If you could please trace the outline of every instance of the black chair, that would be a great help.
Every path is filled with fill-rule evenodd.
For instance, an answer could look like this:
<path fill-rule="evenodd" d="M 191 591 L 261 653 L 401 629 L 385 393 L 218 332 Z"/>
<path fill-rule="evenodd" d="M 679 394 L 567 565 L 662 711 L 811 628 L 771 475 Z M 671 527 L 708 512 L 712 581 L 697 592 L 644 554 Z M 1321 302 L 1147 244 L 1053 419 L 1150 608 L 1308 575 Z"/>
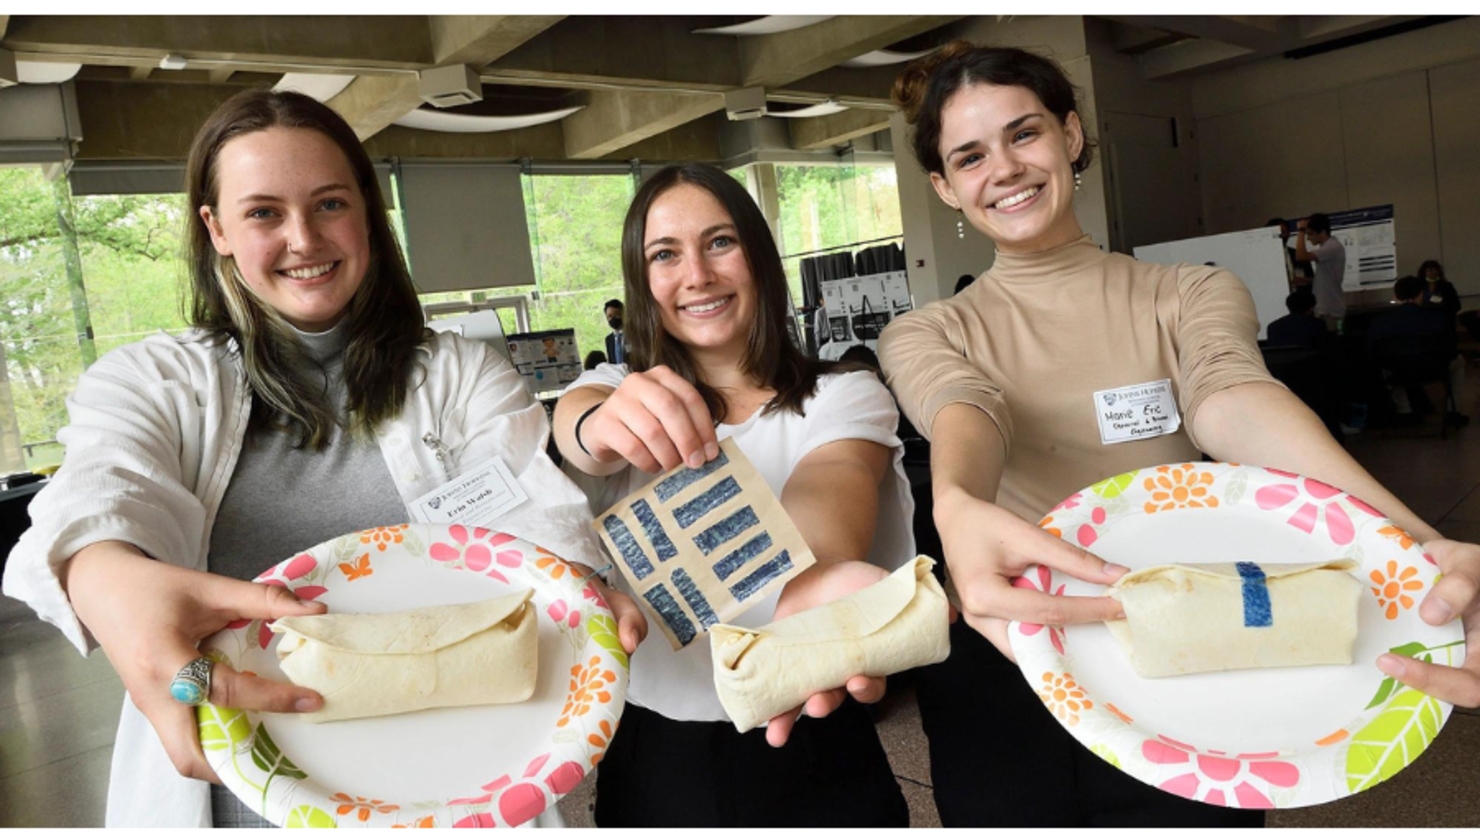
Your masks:
<path fill-rule="evenodd" d="M 1440 332 L 1428 334 L 1407 334 L 1382 337 L 1371 344 L 1371 357 L 1383 373 L 1390 390 L 1402 386 L 1413 392 L 1421 392 L 1424 385 L 1442 384 L 1443 396 L 1440 417 L 1440 438 L 1446 437 L 1450 413 L 1458 410 L 1448 368 L 1455 354 L 1452 334 Z"/>
<path fill-rule="evenodd" d="M 1337 371 L 1337 363 L 1330 345 L 1324 344 L 1320 347 L 1270 346 L 1260 344 L 1260 349 L 1267 368 L 1273 377 L 1282 383 L 1319 417 L 1337 442 L 1344 442 L 1340 416 L 1343 399 L 1339 384 L 1341 376 Z"/>

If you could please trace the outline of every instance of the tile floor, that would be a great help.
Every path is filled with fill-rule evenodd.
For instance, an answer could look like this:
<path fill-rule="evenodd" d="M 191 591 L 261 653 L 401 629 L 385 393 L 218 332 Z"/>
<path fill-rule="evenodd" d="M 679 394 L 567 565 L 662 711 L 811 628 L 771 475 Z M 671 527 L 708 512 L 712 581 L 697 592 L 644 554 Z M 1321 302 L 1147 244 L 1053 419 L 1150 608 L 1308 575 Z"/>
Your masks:
<path fill-rule="evenodd" d="M 84 660 L 57 633 L 14 600 L 0 599 L 0 827 L 82 827 L 102 824 L 108 768 L 122 688 L 101 651 Z M 1480 709 L 1457 712 L 1433 746 L 1403 776 L 1356 797 L 1325 806 L 1271 813 L 1270 827 L 1405 827 L 1474 826 L 1480 823 L 1480 800 L 1473 787 L 1480 782 Z M 1479 421 L 1441 441 L 1432 422 L 1417 428 L 1365 433 L 1349 440 L 1350 451 L 1385 484 L 1448 536 L 1480 541 L 1480 425 Z M 939 827 L 931 793 L 929 766 L 913 693 L 898 689 L 881 706 L 878 727 L 911 809 L 913 827 Z M 560 803 L 569 825 L 590 826 L 591 778 Z M 1480 372 L 1472 367 L 1460 407 L 1472 415 L 1480 415 Z"/>

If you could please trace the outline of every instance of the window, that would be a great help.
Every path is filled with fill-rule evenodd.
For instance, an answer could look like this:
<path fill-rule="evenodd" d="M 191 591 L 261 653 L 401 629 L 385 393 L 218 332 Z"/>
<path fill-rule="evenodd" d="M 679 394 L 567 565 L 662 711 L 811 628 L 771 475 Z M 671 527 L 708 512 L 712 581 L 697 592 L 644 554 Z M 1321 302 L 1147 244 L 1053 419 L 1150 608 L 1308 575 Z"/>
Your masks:
<path fill-rule="evenodd" d="M 778 199 L 780 210 L 778 243 L 795 298 L 800 304 L 800 258 L 821 249 L 845 246 L 898 237 L 902 231 L 895 170 L 892 165 L 778 165 L 776 169 Z"/>

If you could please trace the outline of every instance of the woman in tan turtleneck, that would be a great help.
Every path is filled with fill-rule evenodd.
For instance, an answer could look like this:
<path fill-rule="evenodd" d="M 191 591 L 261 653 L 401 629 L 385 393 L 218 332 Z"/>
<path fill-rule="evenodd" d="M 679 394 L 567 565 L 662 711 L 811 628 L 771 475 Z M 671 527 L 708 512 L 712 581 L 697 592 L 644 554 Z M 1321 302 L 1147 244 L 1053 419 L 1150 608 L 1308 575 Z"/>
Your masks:
<path fill-rule="evenodd" d="M 1106 765 L 1060 729 L 1010 662 L 1007 622 L 1067 623 L 1103 620 L 1123 615 L 1111 598 L 1053 597 L 1009 584 L 1030 564 L 1044 564 L 1095 584 L 1110 584 L 1125 571 L 1036 527 L 1053 503 L 1090 482 L 1147 465 L 1211 457 L 1300 472 L 1362 496 L 1421 541 L 1446 574 L 1421 605 L 1421 617 L 1435 625 L 1462 613 L 1471 643 L 1464 669 L 1438 668 L 1387 653 L 1377 662 L 1383 671 L 1435 696 L 1465 705 L 1480 705 L 1480 547 L 1444 539 L 1378 483 L 1333 440 L 1318 418 L 1268 375 L 1256 346 L 1257 323 L 1250 295 L 1235 275 L 1210 267 L 1152 265 L 1101 250 L 1081 229 L 1072 208 L 1080 174 L 1093 159 L 1072 86 L 1057 64 L 1031 53 L 956 42 L 904 70 L 894 95 L 914 129 L 914 150 L 941 199 L 997 245 L 994 265 L 963 293 L 903 316 L 885 330 L 879 347 L 883 369 L 906 414 L 932 445 L 934 518 L 964 614 L 952 632 L 953 652 L 947 663 L 920 670 L 919 702 L 930 749 L 937 807 L 946 826 L 1260 826 L 1263 813 L 1203 805 L 1159 792 Z M 1105 391 L 1164 383 L 1162 433 L 1135 434 L 1101 421 L 1093 404 Z"/>

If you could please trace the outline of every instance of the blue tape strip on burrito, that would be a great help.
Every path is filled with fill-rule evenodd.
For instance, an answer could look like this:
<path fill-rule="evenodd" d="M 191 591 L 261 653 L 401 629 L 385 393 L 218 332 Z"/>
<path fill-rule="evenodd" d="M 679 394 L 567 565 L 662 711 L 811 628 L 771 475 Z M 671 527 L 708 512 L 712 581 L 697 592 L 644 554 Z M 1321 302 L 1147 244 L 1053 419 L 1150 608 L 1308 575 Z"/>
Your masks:
<path fill-rule="evenodd" d="M 1254 562 L 1236 562 L 1236 568 L 1243 580 L 1242 588 L 1244 611 L 1244 627 L 1272 627 L 1273 621 L 1270 598 L 1264 571 Z"/>

